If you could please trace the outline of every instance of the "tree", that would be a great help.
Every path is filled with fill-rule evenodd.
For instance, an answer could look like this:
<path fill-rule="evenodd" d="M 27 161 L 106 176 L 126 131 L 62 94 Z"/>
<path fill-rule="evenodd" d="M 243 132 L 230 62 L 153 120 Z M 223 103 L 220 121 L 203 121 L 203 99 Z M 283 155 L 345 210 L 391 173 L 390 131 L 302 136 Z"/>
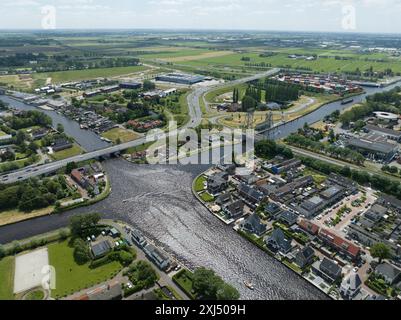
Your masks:
<path fill-rule="evenodd" d="M 217 300 L 238 300 L 240 297 L 240 295 L 238 291 L 232 286 L 228 284 L 224 283 L 217 291 L 217 292 L 216 296 Z"/>
<path fill-rule="evenodd" d="M 143 88 L 145 91 L 154 90 L 156 87 L 154 83 L 149 80 L 145 80 L 143 83 Z"/>
<path fill-rule="evenodd" d="M 90 229 L 96 226 L 100 220 L 101 219 L 100 215 L 96 213 L 91 213 L 93 214 L 89 214 L 73 216 L 70 220 L 70 227 L 72 235 L 77 236 L 82 236 L 83 232 L 88 229 Z"/>
<path fill-rule="evenodd" d="M 391 257 L 391 253 L 390 249 L 386 244 L 382 243 L 376 243 L 371 247 L 370 252 L 372 256 L 373 257 L 379 259 L 379 263 L 383 263 L 381 262 L 385 259 L 390 259 Z"/>
<path fill-rule="evenodd" d="M 72 171 L 72 170 L 77 168 L 78 167 L 76 163 L 74 162 L 70 162 L 68 163 L 67 163 L 65 171 L 66 174 L 70 174 Z"/>
<path fill-rule="evenodd" d="M 64 126 L 60 123 L 58 123 L 57 126 L 57 131 L 60 133 L 64 133 Z"/>
<path fill-rule="evenodd" d="M 73 256 L 74 254 L 74 260 L 78 263 L 76 264 L 82 265 L 90 261 L 91 257 L 88 245 L 87 245 L 83 239 L 77 238 L 74 242 L 74 251 Z"/>
<path fill-rule="evenodd" d="M 221 285 L 222 281 L 218 276 L 216 276 L 214 271 L 203 268 L 199 268 L 194 272 L 193 279 L 193 288 L 197 295 L 203 299 L 209 299 L 216 300 L 217 292 L 219 288 L 219 285 Z"/>
<path fill-rule="evenodd" d="M 6 254 L 6 252 L 3 246 L 1 244 L 0 247 L 0 259 L 4 257 Z"/>

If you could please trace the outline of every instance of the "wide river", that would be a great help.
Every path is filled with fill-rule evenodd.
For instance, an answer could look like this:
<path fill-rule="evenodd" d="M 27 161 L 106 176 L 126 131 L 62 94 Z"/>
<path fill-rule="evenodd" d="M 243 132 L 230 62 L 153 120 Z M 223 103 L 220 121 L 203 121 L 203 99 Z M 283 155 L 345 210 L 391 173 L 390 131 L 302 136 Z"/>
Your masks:
<path fill-rule="evenodd" d="M 112 192 L 109 198 L 92 206 L 57 215 L 40 218 L 0 228 L 0 243 L 5 243 L 11 240 L 23 238 L 65 226 L 72 215 L 85 212 L 98 212 L 109 218 L 121 219 L 133 225 L 190 267 L 203 266 L 211 268 L 238 289 L 243 299 L 326 299 L 324 294 L 236 233 L 231 226 L 226 226 L 198 202 L 192 194 L 191 187 L 193 179 L 208 167 L 203 165 L 173 166 L 168 165 L 162 166 L 135 165 L 120 159 L 111 159 L 104 163 L 111 180 Z M 257 287 L 252 292 L 243 285 L 244 280 L 252 281 Z"/>
<path fill-rule="evenodd" d="M 213 269 L 226 280 L 238 288 L 243 299 L 326 299 L 327 297 L 317 289 L 240 236 L 229 226 L 224 225 L 196 200 L 191 191 L 192 180 L 209 166 L 202 165 L 174 166 L 170 165 L 162 166 L 135 165 L 120 159 L 112 159 L 103 163 L 111 179 L 112 193 L 107 199 L 90 207 L 77 209 L 63 214 L 44 217 L 0 228 L 0 243 L 5 243 L 53 230 L 67 225 L 70 217 L 76 214 L 90 212 L 99 212 L 106 218 L 121 219 L 133 225 L 190 267 L 205 266 Z M 329 104 L 297 121 L 289 123 L 275 131 L 275 138 L 281 137 L 295 131 L 306 122 L 313 123 L 335 110 L 339 110 L 349 106 L 339 102 Z M 71 127 L 63 123 L 66 119 L 57 120 L 58 114 L 51 111 L 52 119 L 65 125 L 67 133 L 75 137 L 77 141 L 89 151 L 101 148 L 100 140 L 89 132 L 80 130 L 71 121 Z M 386 88 L 367 88 L 367 93 L 355 98 L 355 103 L 362 101 L 366 95 L 391 89 L 394 85 Z M 254 291 L 248 290 L 243 284 L 244 280 L 252 281 L 257 287 Z M 18 108 L 24 108 L 23 104 L 18 104 Z"/>

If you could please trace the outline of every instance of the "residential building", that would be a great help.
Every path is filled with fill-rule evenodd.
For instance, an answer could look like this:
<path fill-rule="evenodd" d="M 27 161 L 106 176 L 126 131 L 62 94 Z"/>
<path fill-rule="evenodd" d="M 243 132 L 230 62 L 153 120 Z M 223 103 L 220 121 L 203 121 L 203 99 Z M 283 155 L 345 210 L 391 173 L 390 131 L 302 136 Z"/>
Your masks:
<path fill-rule="evenodd" d="M 301 219 L 298 224 L 302 230 L 303 230 L 310 234 L 315 236 L 318 235 L 320 228 L 315 224 L 305 219 Z"/>
<path fill-rule="evenodd" d="M 131 240 L 138 245 L 138 246 L 142 248 L 146 246 L 147 245 L 147 241 L 146 240 L 140 231 L 136 229 L 131 229 Z"/>
<path fill-rule="evenodd" d="M 311 176 L 305 176 L 307 177 L 302 177 L 297 179 L 290 183 L 286 184 L 283 186 L 279 188 L 271 195 L 274 200 L 280 201 L 284 196 L 293 192 L 298 189 L 307 187 L 309 185 L 313 184 L 313 177 Z"/>
<path fill-rule="evenodd" d="M 332 184 L 336 184 L 342 187 L 346 190 L 346 194 L 350 195 L 355 194 L 358 192 L 358 184 L 354 181 L 350 179 L 344 177 L 335 173 L 331 173 L 328 178 L 329 179 L 326 180 Z"/>
<path fill-rule="evenodd" d="M 340 289 L 340 293 L 343 298 L 347 300 L 351 300 L 359 293 L 362 286 L 362 281 L 360 277 L 357 273 L 351 272 L 349 275 L 344 278 L 341 284 Z"/>
<path fill-rule="evenodd" d="M 319 233 L 319 237 L 323 242 L 326 245 L 334 249 L 348 258 L 354 261 L 360 257 L 361 249 L 355 245 L 351 242 L 344 239 L 338 236 L 332 232 L 326 229 L 321 229 Z"/>
<path fill-rule="evenodd" d="M 281 222 L 290 227 L 297 223 L 298 215 L 292 212 L 285 210 L 287 211 L 283 211 L 278 215 L 277 219 Z"/>
<path fill-rule="evenodd" d="M 295 259 L 295 263 L 302 269 L 313 263 L 315 257 L 315 253 L 313 249 L 311 247 L 307 246 L 303 247 L 305 248 L 300 249 L 296 255 Z"/>
<path fill-rule="evenodd" d="M 271 202 L 265 206 L 265 214 L 266 212 L 269 216 L 274 217 L 281 212 L 281 208 L 278 204 Z"/>
<path fill-rule="evenodd" d="M 245 184 L 241 184 L 238 189 L 239 194 L 252 204 L 254 205 L 258 203 L 263 200 L 265 196 L 259 191 L 255 189 L 254 189 L 248 185 Z"/>
<path fill-rule="evenodd" d="M 389 263 L 385 262 L 377 266 L 375 270 L 375 273 L 383 277 L 387 283 L 388 282 L 391 285 L 398 283 L 401 278 L 401 269 L 400 269 Z"/>
<path fill-rule="evenodd" d="M 227 205 L 232 202 L 232 195 L 229 193 L 225 193 L 220 195 L 216 198 L 215 203 L 221 207 L 224 207 L 222 206 Z"/>
<path fill-rule="evenodd" d="M 297 167 L 301 166 L 302 162 L 298 159 L 294 159 L 296 158 L 288 160 L 287 160 L 280 163 L 271 167 L 272 172 L 275 174 L 280 174 L 287 171 L 291 169 L 297 168 Z"/>
<path fill-rule="evenodd" d="M 321 197 L 317 195 L 314 196 L 302 202 L 298 209 L 305 217 L 310 218 L 316 215 L 325 208 L 327 204 L 325 200 Z"/>
<path fill-rule="evenodd" d="M 31 133 L 31 135 L 33 140 L 39 140 L 45 137 L 48 133 L 48 129 L 44 128 L 40 128 L 36 130 Z"/>
<path fill-rule="evenodd" d="M 152 244 L 148 244 L 144 247 L 144 251 L 149 258 L 156 264 L 158 268 L 164 271 L 165 270 L 169 267 L 170 263 L 170 259 L 154 246 Z"/>
<path fill-rule="evenodd" d="M 293 241 L 292 240 L 286 237 L 284 233 L 280 228 L 277 228 L 273 230 L 272 234 L 268 237 L 265 238 L 265 242 L 268 247 L 275 252 L 279 252 L 283 254 L 287 254 L 291 251 L 292 247 L 291 242 Z"/>
<path fill-rule="evenodd" d="M 256 235 L 259 236 L 266 232 L 267 228 L 266 224 L 262 224 L 260 217 L 256 214 L 252 214 L 246 219 L 242 222 L 241 226 L 242 230 L 243 230 Z"/>
<path fill-rule="evenodd" d="M 319 260 L 312 264 L 312 269 L 313 273 L 314 273 L 322 278 L 326 281 L 331 284 L 337 281 L 341 278 L 342 273 L 342 269 L 336 262 L 324 257 L 322 261 Z"/>
<path fill-rule="evenodd" d="M 55 152 L 56 152 L 68 149 L 73 147 L 73 143 L 65 139 L 57 139 L 51 146 L 52 150 Z"/>
<path fill-rule="evenodd" d="M 95 260 L 96 259 L 101 258 L 111 251 L 111 247 L 110 243 L 107 239 L 96 243 L 93 243 L 91 246 L 91 252 Z"/>
<path fill-rule="evenodd" d="M 236 201 L 226 205 L 224 205 L 222 209 L 225 214 L 232 219 L 235 219 L 241 217 L 244 213 L 244 204 L 242 200 L 238 200 Z"/>

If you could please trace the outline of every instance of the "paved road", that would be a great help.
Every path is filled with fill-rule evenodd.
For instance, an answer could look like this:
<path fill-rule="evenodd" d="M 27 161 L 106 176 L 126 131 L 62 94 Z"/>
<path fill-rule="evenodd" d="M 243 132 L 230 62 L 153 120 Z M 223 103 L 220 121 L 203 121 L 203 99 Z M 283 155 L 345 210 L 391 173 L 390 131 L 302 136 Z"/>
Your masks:
<path fill-rule="evenodd" d="M 43 165 L 33 168 L 26 168 L 0 176 L 0 183 L 12 183 L 28 179 L 32 177 L 57 171 L 59 169 L 65 167 L 68 163 L 84 161 L 120 152 L 129 148 L 139 146 L 148 141 L 156 141 L 160 136 L 151 135 L 147 138 L 143 137 L 139 139 L 118 145 L 113 146 L 91 152 L 81 155 Z M 194 128 L 200 125 L 202 118 L 202 112 L 199 100 L 201 96 L 210 91 L 214 90 L 255 80 L 278 73 L 279 69 L 272 69 L 270 71 L 218 85 L 196 88 L 188 97 L 189 114 L 191 119 L 183 128 Z"/>

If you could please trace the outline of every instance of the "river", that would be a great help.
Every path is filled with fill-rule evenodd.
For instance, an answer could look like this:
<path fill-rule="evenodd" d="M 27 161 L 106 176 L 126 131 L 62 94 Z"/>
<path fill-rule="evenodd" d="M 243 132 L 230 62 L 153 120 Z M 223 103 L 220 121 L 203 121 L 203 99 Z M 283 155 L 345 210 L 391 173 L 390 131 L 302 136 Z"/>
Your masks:
<path fill-rule="evenodd" d="M 56 128 L 58 124 L 62 124 L 67 135 L 73 137 L 78 144 L 84 149 L 88 152 L 99 150 L 109 146 L 107 142 L 101 140 L 99 136 L 92 131 L 86 130 L 81 129 L 79 124 L 75 121 L 71 120 L 60 114 L 54 111 L 45 110 L 29 105 L 5 95 L 0 95 L 0 100 L 19 110 L 33 110 L 40 111 L 51 117 L 53 121 L 53 126 Z"/>
<path fill-rule="evenodd" d="M 120 159 L 111 159 L 104 163 L 111 180 L 112 192 L 109 198 L 90 207 L 78 209 L 58 215 L 44 217 L 0 228 L 0 243 L 23 238 L 65 226 L 71 216 L 79 213 L 100 212 L 104 217 L 123 220 L 133 225 L 190 267 L 205 266 L 213 269 L 227 281 L 237 287 L 243 299 L 326 299 L 324 294 L 236 233 L 231 226 L 226 226 L 198 202 L 192 194 L 191 187 L 193 179 L 208 167 L 204 165 L 159 165 L 153 166 L 132 164 Z M 244 286 L 243 280 L 252 281 L 257 287 L 252 292 Z"/>

